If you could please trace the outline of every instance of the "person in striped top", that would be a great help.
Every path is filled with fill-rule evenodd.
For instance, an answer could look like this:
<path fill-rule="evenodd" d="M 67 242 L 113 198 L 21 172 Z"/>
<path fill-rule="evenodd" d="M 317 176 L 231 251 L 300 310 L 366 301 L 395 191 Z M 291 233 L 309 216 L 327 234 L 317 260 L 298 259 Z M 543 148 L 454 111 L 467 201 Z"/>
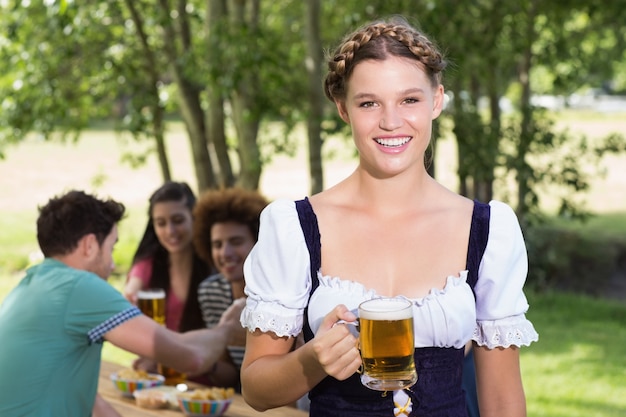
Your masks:
<path fill-rule="evenodd" d="M 224 313 L 238 317 L 244 305 L 244 289 L 243 262 L 258 239 L 259 215 L 268 203 L 267 199 L 258 192 L 239 188 L 230 188 L 219 190 L 209 190 L 200 196 L 194 209 L 194 244 L 199 256 L 218 271 L 201 282 L 198 288 L 198 300 L 206 326 L 211 329 L 224 319 Z M 242 327 L 240 334 L 232 334 L 227 347 L 212 373 L 212 380 L 217 385 L 239 388 L 239 372 L 244 355 L 245 331 Z"/>

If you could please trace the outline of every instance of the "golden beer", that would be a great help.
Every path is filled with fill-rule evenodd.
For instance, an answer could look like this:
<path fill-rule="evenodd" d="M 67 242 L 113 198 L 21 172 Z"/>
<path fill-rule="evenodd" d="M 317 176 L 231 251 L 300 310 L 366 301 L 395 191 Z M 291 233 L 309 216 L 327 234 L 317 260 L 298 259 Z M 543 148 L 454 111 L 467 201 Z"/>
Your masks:
<path fill-rule="evenodd" d="M 156 322 L 162 325 L 166 325 L 166 307 L 165 290 L 157 288 L 151 288 L 153 289 L 140 290 L 138 293 L 138 298 L 137 305 L 143 314 L 151 318 Z M 167 367 L 159 363 L 157 372 L 165 377 L 165 384 L 174 386 L 185 381 L 186 379 L 186 375 L 172 368 Z"/>
<path fill-rule="evenodd" d="M 417 376 L 414 361 L 414 341 L 412 307 L 411 302 L 405 299 L 397 298 L 382 298 L 366 301 L 359 306 L 359 319 L 360 345 L 363 367 L 361 382 L 368 388 L 382 391 L 403 389 L 412 386 L 417 380 Z"/>
<path fill-rule="evenodd" d="M 158 323 L 165 326 L 165 308 L 166 310 L 165 291 L 162 289 L 147 289 L 138 291 L 138 296 L 137 305 L 143 314 L 151 318 Z"/>
<path fill-rule="evenodd" d="M 170 386 L 175 386 L 185 382 L 187 378 L 186 374 L 178 371 L 175 369 L 164 365 L 159 363 L 157 368 L 157 372 L 161 375 L 165 377 L 164 384 Z"/>

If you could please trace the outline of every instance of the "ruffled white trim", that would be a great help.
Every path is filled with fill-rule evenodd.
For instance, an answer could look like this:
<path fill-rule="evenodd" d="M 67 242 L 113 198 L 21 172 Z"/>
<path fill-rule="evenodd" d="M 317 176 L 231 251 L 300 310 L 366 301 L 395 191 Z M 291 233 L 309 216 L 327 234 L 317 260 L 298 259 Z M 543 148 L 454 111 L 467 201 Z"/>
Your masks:
<path fill-rule="evenodd" d="M 451 291 L 455 288 L 461 286 L 465 284 L 467 280 L 468 271 L 464 270 L 459 272 L 459 276 L 449 275 L 446 279 L 446 283 L 442 289 L 436 288 L 432 288 L 426 296 L 421 298 L 411 300 L 418 306 L 422 306 L 427 303 L 439 297 L 444 296 L 447 292 Z"/>
<path fill-rule="evenodd" d="M 372 289 L 368 289 L 362 284 L 356 281 L 344 280 L 340 278 L 327 275 L 323 275 L 318 271 L 318 279 L 320 283 L 320 287 L 326 287 L 333 291 L 341 291 L 347 293 L 359 298 L 368 299 L 377 295 L 376 291 Z"/>
<path fill-rule="evenodd" d="M 375 290 L 366 288 L 363 284 L 355 281 L 343 280 L 340 278 L 322 274 L 318 271 L 318 278 L 321 286 L 327 287 L 334 292 L 343 292 L 343 298 L 347 292 L 352 297 L 360 298 L 365 300 L 380 296 Z M 436 288 L 432 288 L 426 296 L 421 298 L 412 298 L 401 296 L 411 301 L 418 306 L 422 306 L 430 300 L 444 295 L 453 288 L 464 285 L 467 280 L 468 270 L 459 271 L 459 276 L 455 276 L 451 275 L 446 278 L 446 283 L 442 289 Z"/>
<path fill-rule="evenodd" d="M 524 346 L 528 346 L 533 342 L 538 341 L 538 334 L 535 330 L 531 322 L 522 315 L 511 317 L 505 319 L 488 321 L 479 321 L 475 328 L 472 338 L 479 346 L 485 346 L 490 349 L 497 347 L 507 348 L 513 345 L 519 347 Z"/>
<path fill-rule="evenodd" d="M 247 305 L 241 315 L 240 321 L 243 327 L 251 331 L 258 329 L 263 332 L 273 332 L 279 337 L 296 337 L 301 332 L 303 324 L 303 318 L 302 314 L 294 315 L 283 315 L 278 312 L 285 309 L 277 303 L 266 302 L 260 301 L 254 306 Z"/>
<path fill-rule="evenodd" d="M 464 346 L 470 338 L 476 324 L 475 307 L 475 301 L 470 288 L 466 283 L 467 277 L 467 271 L 460 271 L 458 276 L 447 276 L 444 287 L 430 289 L 424 297 L 416 298 L 401 297 L 410 301 L 413 305 L 413 314 L 415 330 L 415 347 L 421 347 L 433 346 L 440 347 L 453 346 L 459 348 Z M 343 304 L 358 317 L 358 305 L 363 301 L 380 297 L 380 294 L 358 282 L 346 280 L 331 276 L 323 276 L 318 273 L 320 285 L 310 300 L 308 311 L 308 319 L 312 332 L 316 334 L 326 314 L 339 304 Z"/>

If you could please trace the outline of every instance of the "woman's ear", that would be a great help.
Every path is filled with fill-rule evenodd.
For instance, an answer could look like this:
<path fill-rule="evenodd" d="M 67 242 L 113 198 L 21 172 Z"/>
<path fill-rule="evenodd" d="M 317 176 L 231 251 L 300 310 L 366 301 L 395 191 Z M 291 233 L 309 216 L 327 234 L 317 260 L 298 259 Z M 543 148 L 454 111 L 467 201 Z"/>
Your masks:
<path fill-rule="evenodd" d="M 443 85 L 439 84 L 437 88 L 434 91 L 433 101 L 433 105 L 432 120 L 436 119 L 440 115 L 443 110 L 443 107 L 445 102 L 445 98 L 444 89 Z"/>
<path fill-rule="evenodd" d="M 337 106 L 338 113 L 342 120 L 348 124 L 350 124 L 350 121 L 349 116 L 347 110 L 346 111 L 345 101 L 339 100 L 335 100 L 336 108 Z"/>

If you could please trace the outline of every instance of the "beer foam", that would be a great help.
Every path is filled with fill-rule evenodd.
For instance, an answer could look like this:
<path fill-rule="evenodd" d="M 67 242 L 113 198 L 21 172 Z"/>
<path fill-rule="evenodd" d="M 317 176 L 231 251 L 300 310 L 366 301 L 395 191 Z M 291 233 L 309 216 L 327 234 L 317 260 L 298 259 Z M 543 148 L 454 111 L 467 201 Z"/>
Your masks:
<path fill-rule="evenodd" d="M 165 292 L 164 290 L 156 291 L 148 291 L 140 290 L 138 293 L 138 298 L 141 299 L 158 299 L 165 298 Z"/>
<path fill-rule="evenodd" d="M 359 307 L 359 314 L 360 318 L 371 320 L 400 320 L 410 318 L 412 318 L 412 306 L 410 301 L 403 299 L 373 299 L 362 303 Z"/>

